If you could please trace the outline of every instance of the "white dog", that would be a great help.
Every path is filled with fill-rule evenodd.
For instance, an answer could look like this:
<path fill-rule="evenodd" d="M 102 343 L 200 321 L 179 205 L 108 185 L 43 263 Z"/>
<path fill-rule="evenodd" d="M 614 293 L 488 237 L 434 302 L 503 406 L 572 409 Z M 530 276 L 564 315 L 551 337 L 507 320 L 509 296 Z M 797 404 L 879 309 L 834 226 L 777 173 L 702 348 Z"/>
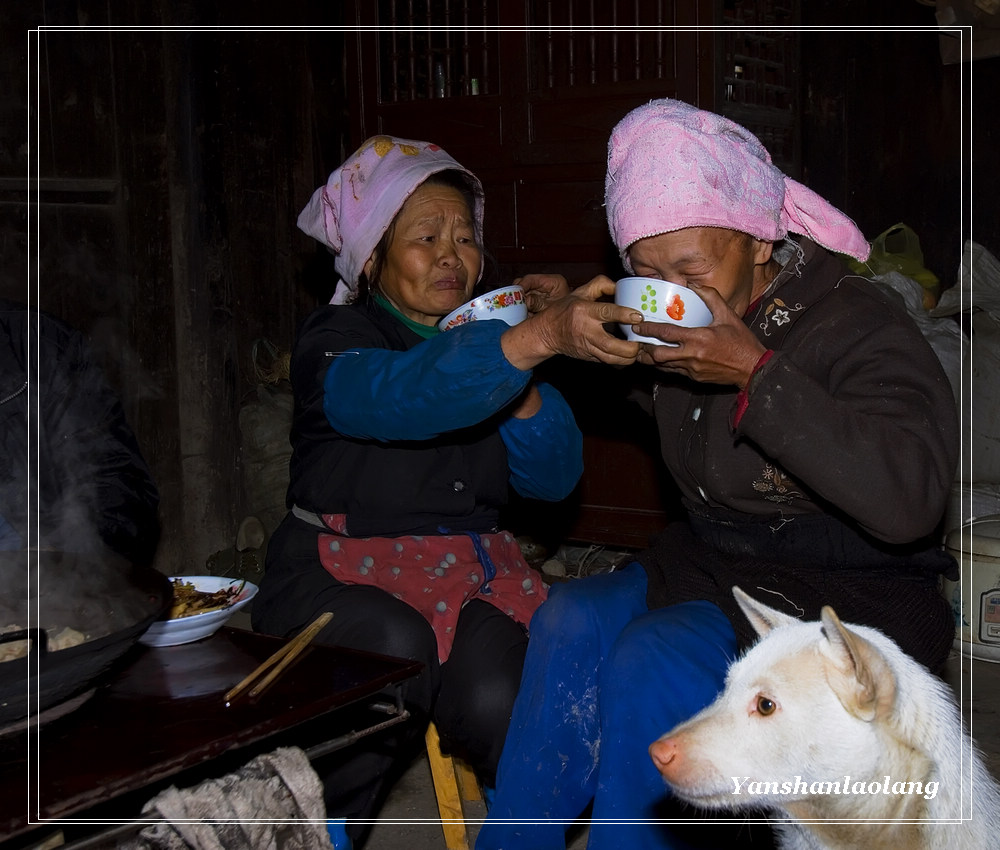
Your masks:
<path fill-rule="evenodd" d="M 776 824 L 782 850 L 870 848 L 874 850 L 986 850 L 1000 845 L 1000 787 L 989 774 L 965 731 L 950 689 L 877 629 L 841 623 L 831 608 L 823 608 L 821 621 L 803 622 L 761 604 L 734 587 L 734 595 L 761 638 L 728 672 L 725 689 L 714 703 L 649 746 L 652 759 L 679 799 L 705 809 L 770 809 L 786 819 Z"/>

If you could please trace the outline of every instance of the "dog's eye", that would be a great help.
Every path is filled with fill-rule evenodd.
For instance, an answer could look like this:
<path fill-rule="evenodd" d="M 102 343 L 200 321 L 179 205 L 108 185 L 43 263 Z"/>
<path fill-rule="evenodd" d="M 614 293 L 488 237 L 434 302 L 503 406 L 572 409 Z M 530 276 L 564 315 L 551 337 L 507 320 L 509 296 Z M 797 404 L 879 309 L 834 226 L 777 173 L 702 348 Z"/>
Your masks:
<path fill-rule="evenodd" d="M 768 698 L 762 695 L 758 696 L 756 705 L 758 713 L 763 716 L 768 716 L 774 713 L 776 709 L 776 704 Z"/>

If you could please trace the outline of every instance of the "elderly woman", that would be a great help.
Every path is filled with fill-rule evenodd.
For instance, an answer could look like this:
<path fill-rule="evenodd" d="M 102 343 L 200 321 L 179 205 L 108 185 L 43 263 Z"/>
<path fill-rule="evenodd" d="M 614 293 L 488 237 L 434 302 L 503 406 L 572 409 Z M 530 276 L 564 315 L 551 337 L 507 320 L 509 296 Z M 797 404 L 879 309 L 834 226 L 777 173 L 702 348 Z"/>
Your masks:
<path fill-rule="evenodd" d="M 822 604 L 831 604 L 844 619 L 880 628 L 932 670 L 943 664 L 954 634 L 953 617 L 937 589 L 938 576 L 955 568 L 935 536 L 957 462 L 957 417 L 949 385 L 935 356 L 902 308 L 861 278 L 850 274 L 833 251 L 865 260 L 869 247 L 852 221 L 810 190 L 781 174 L 755 136 L 727 119 L 674 100 L 655 100 L 631 112 L 614 130 L 609 143 L 606 206 L 611 235 L 630 271 L 688 285 L 711 307 L 713 322 L 703 329 L 642 322 L 635 330 L 676 346 L 645 345 L 639 360 L 648 366 L 663 457 L 681 492 L 687 517 L 671 525 L 624 570 L 556 587 L 534 617 L 522 684 L 499 769 L 496 799 L 476 848 L 565 848 L 564 828 L 594 801 L 589 848 L 687 846 L 667 825 L 620 823 L 670 817 L 666 788 L 648 754 L 650 742 L 715 699 L 732 658 L 752 641 L 752 631 L 730 595 L 734 584 L 795 616 L 817 620 Z M 731 840 L 712 836 L 701 823 L 696 836 L 719 848 Z"/>
<path fill-rule="evenodd" d="M 295 398 L 288 500 L 290 511 L 269 542 L 265 573 L 252 615 L 254 629 L 283 636 L 296 633 L 323 611 L 335 613 L 320 640 L 424 662 L 424 674 L 405 688 L 406 707 L 421 721 L 435 719 L 444 747 L 463 754 L 491 787 L 523 665 L 527 624 L 546 592 L 540 575 L 527 566 L 512 535 L 497 527 L 510 485 L 529 499 L 559 500 L 571 493 L 582 471 L 581 437 L 567 404 L 554 388 L 532 380 L 532 368 L 557 352 L 619 363 L 633 363 L 639 347 L 607 334 L 603 322 L 637 320 L 640 314 L 595 300 L 610 291 L 607 284 L 556 301 L 514 328 L 499 321 L 476 321 L 441 334 L 436 322 L 469 299 L 482 271 L 483 192 L 479 180 L 435 144 L 379 135 L 367 141 L 317 190 L 299 218 L 299 227 L 336 253 L 335 266 L 342 279 L 333 301 L 306 318 L 294 347 L 290 370 Z M 379 740 L 344 763 L 326 782 L 331 815 L 370 818 L 399 742 Z M 555 282 L 542 276 L 523 281 L 537 304 Z M 423 728 L 418 721 L 406 731 L 411 739 Z"/>

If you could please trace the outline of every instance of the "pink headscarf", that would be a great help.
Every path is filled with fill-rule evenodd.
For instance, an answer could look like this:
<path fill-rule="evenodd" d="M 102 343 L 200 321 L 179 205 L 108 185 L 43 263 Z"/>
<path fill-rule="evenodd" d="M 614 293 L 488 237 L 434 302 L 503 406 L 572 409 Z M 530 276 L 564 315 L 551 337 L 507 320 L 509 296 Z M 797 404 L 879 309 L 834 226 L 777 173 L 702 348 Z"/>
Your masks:
<path fill-rule="evenodd" d="M 674 99 L 657 99 L 633 110 L 613 129 L 609 144 L 605 202 L 610 232 L 626 267 L 631 271 L 626 249 L 639 239 L 689 227 L 705 226 L 722 227 L 746 233 L 763 240 L 777 241 L 790 232 L 802 234 L 826 248 L 864 261 L 871 248 L 853 221 L 813 191 L 789 177 L 773 165 L 766 149 L 752 133 L 726 118 Z"/>
<path fill-rule="evenodd" d="M 482 238 L 484 195 L 479 179 L 439 147 L 431 143 L 379 135 L 370 138 L 337 169 L 331 173 L 325 185 L 318 188 L 298 217 L 297 224 L 301 230 L 327 246 L 336 256 L 334 265 L 342 280 L 338 285 L 331 303 L 344 303 L 357 288 L 359 276 L 378 243 L 409 196 L 433 173 L 454 169 L 469 175 L 476 199 L 474 213 L 477 237 Z"/>

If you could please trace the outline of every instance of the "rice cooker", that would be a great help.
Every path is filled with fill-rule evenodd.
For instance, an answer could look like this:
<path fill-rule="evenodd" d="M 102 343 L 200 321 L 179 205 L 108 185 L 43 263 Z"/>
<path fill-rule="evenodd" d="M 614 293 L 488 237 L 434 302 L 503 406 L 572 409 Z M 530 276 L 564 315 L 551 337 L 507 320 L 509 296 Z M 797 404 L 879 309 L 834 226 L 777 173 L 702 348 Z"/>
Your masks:
<path fill-rule="evenodd" d="M 944 581 L 943 589 L 945 596 L 952 604 L 956 621 L 955 648 L 975 658 L 1000 663 L 1000 513 L 979 518 L 949 532 L 945 545 L 961 566 L 959 582 Z"/>

